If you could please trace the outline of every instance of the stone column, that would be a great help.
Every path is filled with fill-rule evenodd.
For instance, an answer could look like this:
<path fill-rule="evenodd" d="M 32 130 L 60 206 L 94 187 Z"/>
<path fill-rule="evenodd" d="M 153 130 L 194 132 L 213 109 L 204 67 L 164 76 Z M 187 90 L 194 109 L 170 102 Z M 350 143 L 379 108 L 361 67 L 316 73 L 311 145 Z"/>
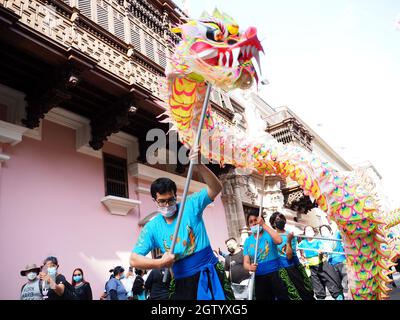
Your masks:
<path fill-rule="evenodd" d="M 270 175 L 272 176 L 266 176 L 265 189 L 264 208 L 264 218 L 268 224 L 270 215 L 277 211 L 284 213 L 284 198 L 281 189 L 281 177 Z"/>
<path fill-rule="evenodd" d="M 241 191 L 243 183 L 242 182 L 240 178 L 240 176 L 234 176 L 232 180 L 232 184 L 234 192 L 237 215 L 237 220 L 239 227 L 239 229 L 246 227 L 245 215 L 244 213 L 242 199 Z"/>
<path fill-rule="evenodd" d="M 240 201 L 240 207 L 238 207 L 239 202 L 236 198 L 238 193 L 232 185 L 232 179 L 230 174 L 226 174 L 228 175 L 221 176 L 221 180 L 223 187 L 221 198 L 223 202 L 228 230 L 229 237 L 233 237 L 240 241 L 241 237 L 240 229 L 245 225 L 242 224 L 244 220 L 243 208 Z M 241 209 L 241 212 L 238 211 Z"/>

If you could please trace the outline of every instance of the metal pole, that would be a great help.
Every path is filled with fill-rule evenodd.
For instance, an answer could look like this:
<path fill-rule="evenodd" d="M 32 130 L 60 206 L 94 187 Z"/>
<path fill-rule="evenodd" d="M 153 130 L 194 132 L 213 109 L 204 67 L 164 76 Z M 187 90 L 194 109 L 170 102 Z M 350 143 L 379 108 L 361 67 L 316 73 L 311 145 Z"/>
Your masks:
<path fill-rule="evenodd" d="M 332 241 L 343 242 L 341 241 L 343 240 L 334 238 L 318 237 L 319 236 L 310 237 L 303 235 L 294 235 L 294 237 L 304 238 L 313 239 L 324 240 L 328 241 Z"/>
<path fill-rule="evenodd" d="M 192 176 L 194 164 L 194 160 L 191 160 L 189 166 L 187 177 L 185 183 L 183 195 L 179 208 L 176 225 L 170 249 L 170 253 L 173 254 L 180 225 L 182 218 L 186 200 Z M 205 97 L 199 122 L 195 142 L 193 147 L 193 151 L 199 146 L 201 135 L 202 128 L 203 126 L 209 100 L 212 87 L 210 83 L 208 83 Z M 167 279 L 167 267 L 164 274 L 163 281 L 165 283 Z"/>
<path fill-rule="evenodd" d="M 259 217 L 263 216 L 262 215 L 263 203 L 264 196 L 265 180 L 265 170 L 263 174 L 262 186 L 261 190 L 262 190 L 260 203 L 259 212 Z M 255 272 L 253 272 L 249 283 L 249 300 L 252 300 L 253 295 L 253 291 L 255 279 Z M 257 260 L 257 256 L 259 240 L 260 228 L 258 228 L 256 239 L 255 253 L 254 260 L 254 264 L 256 264 Z"/>
<path fill-rule="evenodd" d="M 344 252 L 328 251 L 323 251 L 322 249 L 322 253 L 335 254 L 346 255 L 348 254 Z M 317 249 L 307 248 L 296 248 L 299 250 L 306 251 L 310 251 L 319 252 L 321 251 Z"/>

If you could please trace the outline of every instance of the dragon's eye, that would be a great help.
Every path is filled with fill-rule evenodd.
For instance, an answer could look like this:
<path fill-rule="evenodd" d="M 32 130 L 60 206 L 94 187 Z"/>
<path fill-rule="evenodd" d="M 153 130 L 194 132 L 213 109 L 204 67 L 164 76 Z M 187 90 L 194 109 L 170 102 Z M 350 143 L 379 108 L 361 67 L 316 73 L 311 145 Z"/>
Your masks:
<path fill-rule="evenodd" d="M 218 29 L 220 28 L 209 27 L 207 26 L 206 36 L 208 39 L 213 41 L 220 42 L 222 41 L 224 36 L 222 32 Z"/>

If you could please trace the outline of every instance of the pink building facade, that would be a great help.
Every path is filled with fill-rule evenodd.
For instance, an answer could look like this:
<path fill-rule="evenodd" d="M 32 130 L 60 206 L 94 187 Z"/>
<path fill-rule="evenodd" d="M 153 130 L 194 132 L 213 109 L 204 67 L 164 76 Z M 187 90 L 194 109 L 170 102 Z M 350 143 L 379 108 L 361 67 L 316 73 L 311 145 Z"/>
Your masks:
<path fill-rule="evenodd" d="M 9 127 L 3 112 L 0 130 L 1 134 L 0 153 L 3 159 L 0 163 L 0 250 L 2 258 L 2 265 L 0 299 L 19 299 L 20 289 L 25 280 L 18 272 L 27 264 L 35 263 L 40 264 L 46 256 L 53 255 L 59 258 L 60 271 L 70 281 L 74 267 L 83 268 L 86 280 L 91 283 L 94 299 L 98 299 L 103 291 L 104 285 L 109 276 L 108 270 L 118 264 L 128 269 L 130 252 L 137 239 L 140 230 L 139 221 L 156 209 L 148 191 L 152 179 L 163 172 L 148 166 L 131 163 L 128 173 L 129 199 L 137 201 L 132 204 L 117 203 L 109 209 L 103 202 L 105 195 L 104 170 L 102 152 L 124 158 L 129 158 L 130 147 L 116 139 L 109 139 L 117 143 L 106 142 L 102 150 L 93 155 L 77 151 L 77 131 L 67 122 L 59 119 L 43 120 L 34 138 L 23 127 L 14 125 L 12 131 Z M 224 207 L 219 196 L 205 211 L 204 218 L 213 249 L 224 248 L 224 242 L 228 236 Z M 25 132 L 18 138 L 9 138 L 11 131 L 17 132 L 18 127 Z M 181 195 L 184 178 L 176 176 L 178 187 Z M 195 181 L 191 191 L 199 190 L 203 185 Z M 174 175 L 164 172 L 168 176 L 174 178 Z"/>

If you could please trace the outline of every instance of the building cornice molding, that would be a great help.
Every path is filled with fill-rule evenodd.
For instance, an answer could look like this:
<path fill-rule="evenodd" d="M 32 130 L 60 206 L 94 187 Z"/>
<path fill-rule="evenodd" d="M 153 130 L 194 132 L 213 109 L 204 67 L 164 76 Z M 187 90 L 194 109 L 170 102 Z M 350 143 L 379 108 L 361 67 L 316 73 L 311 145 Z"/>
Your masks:
<path fill-rule="evenodd" d="M 164 177 L 168 178 L 172 180 L 176 183 L 178 189 L 183 189 L 185 184 L 186 178 L 181 176 L 164 171 L 139 163 L 133 163 L 128 166 L 128 171 L 130 176 L 150 183 L 160 177 Z M 190 184 L 189 191 L 190 193 L 199 191 L 202 189 L 207 187 L 207 185 L 203 183 L 196 181 L 192 180 Z M 144 187 L 138 192 L 145 192 Z"/>
<path fill-rule="evenodd" d="M 130 210 L 140 205 L 141 201 L 109 195 L 102 198 L 101 201 L 106 207 L 111 214 L 118 215 L 126 216 Z"/>
<path fill-rule="evenodd" d="M 5 121 L 0 120 L 0 142 L 11 144 L 9 145 L 14 146 L 17 144 L 22 141 L 23 134 L 28 130 L 28 128 L 10 123 Z"/>
<path fill-rule="evenodd" d="M 45 119 L 52 122 L 76 131 L 76 151 L 87 155 L 102 159 L 102 150 L 95 150 L 88 144 L 91 139 L 91 128 L 89 119 L 69 111 L 62 108 L 57 107 L 52 109 L 46 114 Z M 123 132 L 118 132 L 108 137 L 109 142 L 123 147 L 127 149 L 128 164 L 136 161 L 139 152 L 138 149 L 138 138 Z"/>

